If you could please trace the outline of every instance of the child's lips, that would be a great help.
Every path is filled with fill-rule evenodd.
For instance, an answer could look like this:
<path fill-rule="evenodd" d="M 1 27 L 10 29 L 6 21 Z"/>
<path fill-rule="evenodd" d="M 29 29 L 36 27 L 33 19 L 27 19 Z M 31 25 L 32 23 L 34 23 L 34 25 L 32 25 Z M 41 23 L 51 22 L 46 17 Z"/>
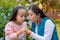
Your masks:
<path fill-rule="evenodd" d="M 22 22 L 24 22 L 23 20 Z"/>

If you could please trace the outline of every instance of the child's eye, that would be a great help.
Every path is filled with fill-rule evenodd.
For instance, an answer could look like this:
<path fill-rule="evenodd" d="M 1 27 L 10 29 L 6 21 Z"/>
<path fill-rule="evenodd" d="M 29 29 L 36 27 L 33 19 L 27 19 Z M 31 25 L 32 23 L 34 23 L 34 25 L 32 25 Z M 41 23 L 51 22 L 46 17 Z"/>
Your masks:
<path fill-rule="evenodd" d="M 20 17 L 27 17 L 22 15 L 21 15 Z"/>
<path fill-rule="evenodd" d="M 29 15 L 32 16 L 32 14 Z"/>
<path fill-rule="evenodd" d="M 29 15 L 31 16 L 34 15 L 30 13 Z"/>
<path fill-rule="evenodd" d="M 32 16 L 32 15 L 31 14 L 31 16 Z"/>

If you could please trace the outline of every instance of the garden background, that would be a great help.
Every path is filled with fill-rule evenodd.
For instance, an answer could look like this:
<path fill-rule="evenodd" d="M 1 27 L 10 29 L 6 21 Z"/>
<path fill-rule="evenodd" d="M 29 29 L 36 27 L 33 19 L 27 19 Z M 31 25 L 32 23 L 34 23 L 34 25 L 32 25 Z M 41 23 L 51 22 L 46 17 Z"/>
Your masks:
<path fill-rule="evenodd" d="M 55 22 L 56 22 L 56 26 L 57 26 L 57 32 L 58 32 L 58 35 L 60 40 L 60 0 L 0 0 L 0 40 L 4 39 L 5 36 L 5 34 L 4 34 L 4 28 L 5 28 L 6 23 L 8 22 L 12 14 L 13 8 L 17 6 L 23 6 L 27 9 L 29 8 L 29 6 L 32 6 L 33 4 L 38 4 L 41 9 L 43 10 L 46 15 L 51 18 L 54 19 Z M 27 36 L 27 40 L 31 40 L 31 38 L 29 36 Z M 31 27 L 28 25 L 28 28 L 30 28 L 31 29 Z M 30 24 L 28 23 L 28 24 Z M 27 15 L 28 16 L 28 15 Z"/>

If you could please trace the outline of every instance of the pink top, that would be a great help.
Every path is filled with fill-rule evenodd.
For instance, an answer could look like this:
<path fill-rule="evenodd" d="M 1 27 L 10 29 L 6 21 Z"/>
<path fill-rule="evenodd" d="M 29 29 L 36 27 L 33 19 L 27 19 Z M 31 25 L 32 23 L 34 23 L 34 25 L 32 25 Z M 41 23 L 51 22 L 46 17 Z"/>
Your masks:
<path fill-rule="evenodd" d="M 17 32 L 22 28 L 27 26 L 27 23 L 25 21 L 22 25 L 18 25 L 12 21 L 11 21 L 7 23 L 5 27 L 5 40 L 26 40 L 26 34 L 24 33 L 19 35 L 19 37 L 17 37 L 16 32 Z"/>

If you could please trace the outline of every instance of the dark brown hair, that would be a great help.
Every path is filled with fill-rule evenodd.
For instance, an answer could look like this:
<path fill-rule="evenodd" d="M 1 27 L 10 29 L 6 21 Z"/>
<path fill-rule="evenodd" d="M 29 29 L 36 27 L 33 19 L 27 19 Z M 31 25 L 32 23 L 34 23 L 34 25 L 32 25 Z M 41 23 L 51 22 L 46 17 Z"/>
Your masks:
<path fill-rule="evenodd" d="M 41 18 L 47 17 L 46 16 L 42 10 L 37 6 L 39 5 L 34 5 L 30 7 L 29 10 L 31 9 L 37 16 L 39 13 Z"/>
<path fill-rule="evenodd" d="M 16 19 L 17 13 L 18 15 L 18 10 L 21 9 L 25 9 L 25 8 L 21 6 L 18 6 L 14 8 L 13 11 L 12 18 L 11 16 L 10 21 L 15 21 Z"/>

